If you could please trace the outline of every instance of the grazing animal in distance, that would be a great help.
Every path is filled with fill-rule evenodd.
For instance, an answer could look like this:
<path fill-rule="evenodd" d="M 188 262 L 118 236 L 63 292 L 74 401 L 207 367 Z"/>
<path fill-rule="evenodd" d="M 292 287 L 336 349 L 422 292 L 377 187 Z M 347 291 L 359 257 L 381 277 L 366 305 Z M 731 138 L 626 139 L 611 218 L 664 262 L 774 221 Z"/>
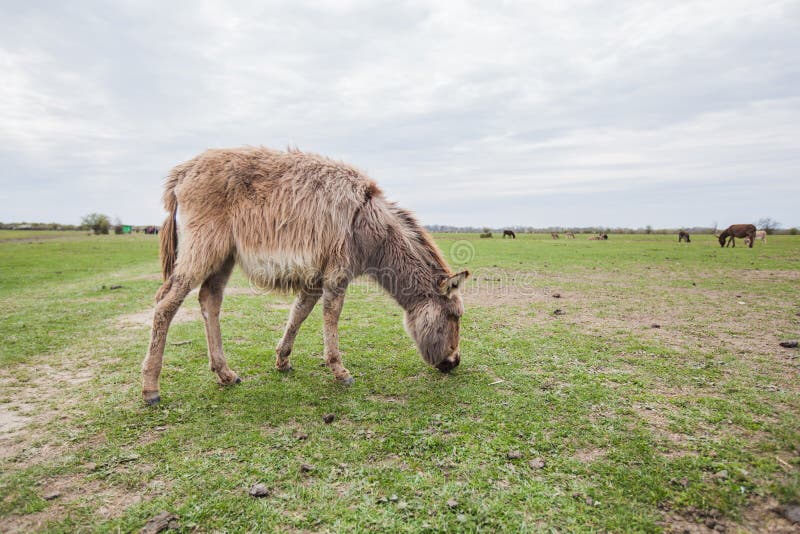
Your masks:
<path fill-rule="evenodd" d="M 503 233 L 503 238 L 505 239 L 506 236 L 510 236 L 513 239 L 517 238 L 516 237 L 515 232 L 511 230 L 504 230 Z"/>
<path fill-rule="evenodd" d="M 607 240 L 608 238 L 609 237 L 605 234 L 601 234 L 596 236 L 591 236 L 587 239 L 592 240 Z"/>
<path fill-rule="evenodd" d="M 687 232 L 683 230 L 682 229 L 679 233 L 678 238 L 679 243 L 685 241 L 686 243 L 690 243 L 690 234 Z"/>
<path fill-rule="evenodd" d="M 767 233 L 765 230 L 757 230 L 755 234 L 755 239 L 759 240 L 764 244 L 766 243 L 766 239 Z"/>
<path fill-rule="evenodd" d="M 551 238 L 554 239 L 559 239 L 559 234 L 555 232 L 551 232 Z"/>
<path fill-rule="evenodd" d="M 736 224 L 730 226 L 720 234 L 718 238 L 721 247 L 731 246 L 735 248 L 735 238 L 749 238 L 748 246 L 752 248 L 755 237 L 756 229 L 754 225 L 750 224 Z"/>
<path fill-rule="evenodd" d="M 569 239 L 575 239 L 575 236 L 573 232 L 572 231 L 568 231 L 565 233 L 565 237 Z"/>
<path fill-rule="evenodd" d="M 373 180 L 349 165 L 296 150 L 285 152 L 260 147 L 209 150 L 171 170 L 166 180 L 163 201 L 168 214 L 159 239 L 164 283 L 158 291 L 148 352 L 142 366 L 143 399 L 149 404 L 159 403 L 159 379 L 169 324 L 189 291 L 200 285 L 199 299 L 206 332 L 210 366 L 224 386 L 242 381 L 228 365 L 223 353 L 219 318 L 224 289 L 235 264 L 239 265 L 255 286 L 297 292 L 284 333 L 276 348 L 276 368 L 281 371 L 292 370 L 289 359 L 298 330 L 319 299 L 323 301 L 325 361 L 337 380 L 347 385 L 354 381 L 342 362 L 338 341 L 338 322 L 348 284 L 355 276 L 368 275 L 387 291 L 405 311 L 405 326 L 425 362 L 446 373 L 460 364 L 459 327 L 463 309 L 460 289 L 470 272 L 453 273 L 430 236 L 411 213 L 388 201 Z M 180 234 L 175 219 L 180 209 Z"/>

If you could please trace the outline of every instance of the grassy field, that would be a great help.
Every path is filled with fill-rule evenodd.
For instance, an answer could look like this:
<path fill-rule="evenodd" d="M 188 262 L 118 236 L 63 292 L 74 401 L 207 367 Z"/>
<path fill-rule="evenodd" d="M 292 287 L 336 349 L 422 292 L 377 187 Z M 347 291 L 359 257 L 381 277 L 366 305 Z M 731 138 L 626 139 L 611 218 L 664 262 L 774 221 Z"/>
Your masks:
<path fill-rule="evenodd" d="M 351 285 L 340 325 L 344 362 L 357 381 L 350 389 L 337 384 L 322 363 L 321 311 L 315 310 L 298 335 L 289 376 L 274 371 L 274 347 L 280 336 L 292 297 L 254 292 L 240 273 L 235 274 L 223 305 L 222 331 L 229 363 L 245 380 L 238 387 L 219 387 L 210 373 L 196 295 L 191 294 L 170 332 L 161 384 L 162 404 L 150 409 L 141 401 L 139 367 L 147 346 L 152 297 L 159 284 L 156 236 L 72 236 L 21 240 L 3 233 L 0 248 L 0 531 L 137 531 L 159 511 L 173 512 L 182 531 L 642 531 L 797 531 L 777 510 L 800 501 L 800 363 L 797 350 L 780 348 L 779 341 L 800 338 L 800 238 L 780 235 L 752 248 L 721 249 L 712 236 L 694 236 L 692 244 L 678 244 L 676 236 L 610 236 L 609 242 L 521 234 L 517 240 L 441 234 L 436 239 L 455 267 L 467 266 L 475 274 L 464 290 L 467 311 L 462 324 L 462 365 L 449 376 L 425 366 L 403 329 L 401 309 L 367 280 Z M 270 495 L 256 500 L 247 493 L 255 483 L 264 483 Z M 336 414 L 332 424 L 322 422 L 326 413 Z"/>

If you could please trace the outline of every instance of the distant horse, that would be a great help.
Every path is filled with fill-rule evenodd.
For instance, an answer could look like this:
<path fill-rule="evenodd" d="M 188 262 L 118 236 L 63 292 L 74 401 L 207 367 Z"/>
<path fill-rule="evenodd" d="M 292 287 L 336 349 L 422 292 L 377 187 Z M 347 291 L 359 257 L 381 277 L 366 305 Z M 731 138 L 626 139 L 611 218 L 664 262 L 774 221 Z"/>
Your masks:
<path fill-rule="evenodd" d="M 551 238 L 554 239 L 559 239 L 559 234 L 555 232 L 551 232 Z"/>
<path fill-rule="evenodd" d="M 565 233 L 565 237 L 571 239 L 575 239 L 575 236 L 573 232 L 572 231 L 568 231 Z"/>
<path fill-rule="evenodd" d="M 752 248 L 756 233 L 756 227 L 751 224 L 737 224 L 730 226 L 719 235 L 719 242 L 721 247 L 731 246 L 735 247 L 735 238 L 749 238 L 748 246 Z"/>
<path fill-rule="evenodd" d="M 503 238 L 507 237 L 505 236 L 509 236 L 513 239 L 515 239 L 516 238 L 515 233 L 511 230 L 504 230 L 503 233 Z"/>
<path fill-rule="evenodd" d="M 606 240 L 608 239 L 608 235 L 606 234 L 601 234 L 596 236 L 591 236 L 587 239 L 592 240 Z"/>
<path fill-rule="evenodd" d="M 679 243 L 685 241 L 686 243 L 690 243 L 690 235 L 688 232 L 681 230 L 679 233 Z"/>
<path fill-rule="evenodd" d="M 761 240 L 762 244 L 766 244 L 766 236 L 767 234 L 765 230 L 757 230 L 755 235 L 755 239 L 760 240 Z"/>

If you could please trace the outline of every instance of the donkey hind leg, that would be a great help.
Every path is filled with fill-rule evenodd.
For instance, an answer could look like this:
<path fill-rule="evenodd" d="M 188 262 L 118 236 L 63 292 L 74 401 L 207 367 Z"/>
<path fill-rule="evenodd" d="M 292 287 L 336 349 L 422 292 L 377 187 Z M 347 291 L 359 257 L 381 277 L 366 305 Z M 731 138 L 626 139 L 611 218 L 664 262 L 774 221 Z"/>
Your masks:
<path fill-rule="evenodd" d="M 229 368 L 223 352 L 219 316 L 225 287 L 232 271 L 235 262 L 233 256 L 222 265 L 219 270 L 212 274 L 203 282 L 199 294 L 199 300 L 202 314 L 204 319 L 210 367 L 211 371 L 216 373 L 222 386 L 242 382 L 234 371 Z"/>
<path fill-rule="evenodd" d="M 338 381 L 346 385 L 354 384 L 354 380 L 347 369 L 343 365 L 339 349 L 338 336 L 338 322 L 344 301 L 345 287 L 332 290 L 325 288 L 323 296 L 324 340 L 325 348 L 326 364 L 331 370 Z"/>
<path fill-rule="evenodd" d="M 148 352 L 142 364 L 142 391 L 145 402 L 151 405 L 157 404 L 160 400 L 159 389 L 159 377 L 162 367 L 164 349 L 169 326 L 175 314 L 186 296 L 193 288 L 193 283 L 188 277 L 174 273 L 158 293 L 159 300 L 155 308 L 150 342 Z"/>
<path fill-rule="evenodd" d="M 292 306 L 284 333 L 276 348 L 276 368 L 282 372 L 287 372 L 293 370 L 289 359 L 292 350 L 294 341 L 301 325 L 313 309 L 323 292 L 317 289 L 301 289 L 296 298 Z"/>

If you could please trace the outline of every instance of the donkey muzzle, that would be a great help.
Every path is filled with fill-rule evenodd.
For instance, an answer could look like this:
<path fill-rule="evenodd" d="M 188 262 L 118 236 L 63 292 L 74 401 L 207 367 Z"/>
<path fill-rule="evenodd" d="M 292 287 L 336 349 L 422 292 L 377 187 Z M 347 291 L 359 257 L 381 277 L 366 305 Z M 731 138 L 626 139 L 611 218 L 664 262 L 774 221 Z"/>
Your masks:
<path fill-rule="evenodd" d="M 439 363 L 436 367 L 439 370 L 444 373 L 448 373 L 460 364 L 460 355 L 461 354 L 457 353 Z"/>

